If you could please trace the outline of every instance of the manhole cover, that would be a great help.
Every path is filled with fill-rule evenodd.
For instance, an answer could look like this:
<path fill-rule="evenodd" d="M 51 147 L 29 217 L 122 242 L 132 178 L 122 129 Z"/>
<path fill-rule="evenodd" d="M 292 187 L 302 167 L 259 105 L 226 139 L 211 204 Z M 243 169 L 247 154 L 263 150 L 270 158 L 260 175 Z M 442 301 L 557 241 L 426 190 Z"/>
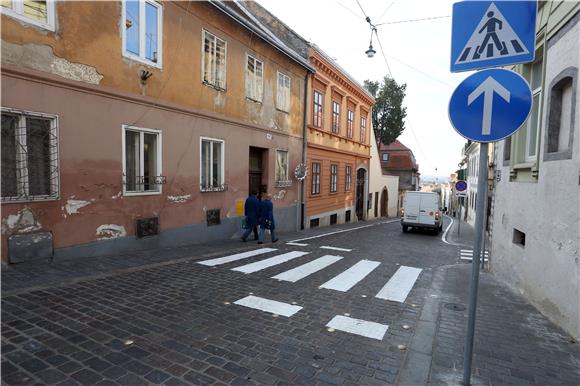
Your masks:
<path fill-rule="evenodd" d="M 445 305 L 445 309 L 446 308 L 453 311 L 463 311 L 467 308 L 466 307 L 460 304 L 454 303 L 446 303 Z"/>

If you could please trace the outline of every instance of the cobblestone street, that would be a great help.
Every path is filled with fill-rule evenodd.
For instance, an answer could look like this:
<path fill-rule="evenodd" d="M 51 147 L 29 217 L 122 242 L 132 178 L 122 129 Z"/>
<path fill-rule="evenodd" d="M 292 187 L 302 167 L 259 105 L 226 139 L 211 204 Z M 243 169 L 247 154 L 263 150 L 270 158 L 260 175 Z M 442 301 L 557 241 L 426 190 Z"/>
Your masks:
<path fill-rule="evenodd" d="M 443 243 L 439 237 L 418 233 L 402 234 L 397 223 L 372 222 L 365 228 L 336 233 L 336 228 L 327 229 L 328 236 L 264 245 L 267 249 L 248 243 L 242 249 L 255 255 L 240 258 L 240 244 L 232 253 L 207 253 L 209 260 L 194 255 L 189 258 L 120 271 L 112 271 L 102 277 L 81 279 L 29 290 L 17 289 L 5 291 L 2 300 L 2 379 L 7 385 L 59 384 L 63 385 L 154 384 L 311 385 L 362 385 L 409 384 L 428 367 L 423 382 L 454 385 L 460 374 L 466 313 L 448 308 L 450 303 L 465 305 L 470 265 L 459 262 L 456 246 Z M 523 301 L 483 274 L 474 366 L 476 381 L 485 384 L 572 384 L 578 380 L 578 347 Z M 378 297 L 384 286 L 402 266 L 419 268 L 421 273 L 403 301 Z M 381 263 L 347 290 L 318 288 L 363 259 Z M 356 325 L 326 326 L 336 317 L 387 327 L 383 337 L 362 336 Z M 234 303 L 248 297 L 278 302 L 281 312 L 264 310 L 264 305 L 246 306 Z M 306 265 L 325 256 L 342 257 L 322 269 Z M 303 307 L 289 317 L 282 314 L 288 307 Z M 271 277 L 291 270 L 294 279 Z M 2 272 L 8 278 L 11 267 Z"/>

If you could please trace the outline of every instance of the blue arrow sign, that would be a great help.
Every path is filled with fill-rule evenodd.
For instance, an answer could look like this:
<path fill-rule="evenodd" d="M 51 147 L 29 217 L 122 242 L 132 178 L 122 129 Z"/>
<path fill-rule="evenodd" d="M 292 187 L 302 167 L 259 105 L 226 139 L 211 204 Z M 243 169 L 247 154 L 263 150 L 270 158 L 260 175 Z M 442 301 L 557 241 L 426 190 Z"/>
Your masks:
<path fill-rule="evenodd" d="M 457 72 L 533 61 L 535 50 L 535 36 L 537 5 L 537 1 L 463 1 L 453 4 L 451 55 L 451 72 Z"/>
<path fill-rule="evenodd" d="M 491 142 L 503 139 L 515 133 L 526 120 L 531 109 L 532 99 L 531 91 L 528 83 L 522 76 L 512 71 L 501 69 L 491 69 L 478 72 L 465 79 L 456 89 L 451 97 L 449 105 L 449 118 L 456 131 L 465 138 L 478 142 Z"/>

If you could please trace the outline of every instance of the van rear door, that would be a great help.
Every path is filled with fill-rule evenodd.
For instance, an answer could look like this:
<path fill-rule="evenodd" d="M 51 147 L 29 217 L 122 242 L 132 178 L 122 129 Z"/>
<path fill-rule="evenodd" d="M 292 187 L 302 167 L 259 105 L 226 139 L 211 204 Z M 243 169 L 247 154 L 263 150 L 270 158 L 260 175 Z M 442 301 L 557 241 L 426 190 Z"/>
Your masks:
<path fill-rule="evenodd" d="M 407 222 L 415 223 L 419 222 L 420 208 L 420 203 L 421 201 L 420 194 L 411 192 L 407 192 L 405 195 L 404 210 L 405 211 L 404 216 L 404 221 Z"/>
<path fill-rule="evenodd" d="M 420 202 L 419 219 L 419 223 L 424 224 L 431 225 L 435 225 L 435 213 L 438 209 L 438 198 L 437 194 L 422 194 Z"/>

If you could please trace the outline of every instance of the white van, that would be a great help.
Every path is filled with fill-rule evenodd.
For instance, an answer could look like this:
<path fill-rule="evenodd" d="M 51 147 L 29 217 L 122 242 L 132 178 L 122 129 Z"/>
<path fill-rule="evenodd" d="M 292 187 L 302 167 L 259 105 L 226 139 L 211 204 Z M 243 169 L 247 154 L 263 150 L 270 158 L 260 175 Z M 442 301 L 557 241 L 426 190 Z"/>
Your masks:
<path fill-rule="evenodd" d="M 438 234 L 442 229 L 443 224 L 442 215 L 439 205 L 439 194 L 434 192 L 407 191 L 403 200 L 403 207 L 401 213 L 401 223 L 403 232 L 407 232 L 410 227 L 419 228 L 432 229 Z"/>

